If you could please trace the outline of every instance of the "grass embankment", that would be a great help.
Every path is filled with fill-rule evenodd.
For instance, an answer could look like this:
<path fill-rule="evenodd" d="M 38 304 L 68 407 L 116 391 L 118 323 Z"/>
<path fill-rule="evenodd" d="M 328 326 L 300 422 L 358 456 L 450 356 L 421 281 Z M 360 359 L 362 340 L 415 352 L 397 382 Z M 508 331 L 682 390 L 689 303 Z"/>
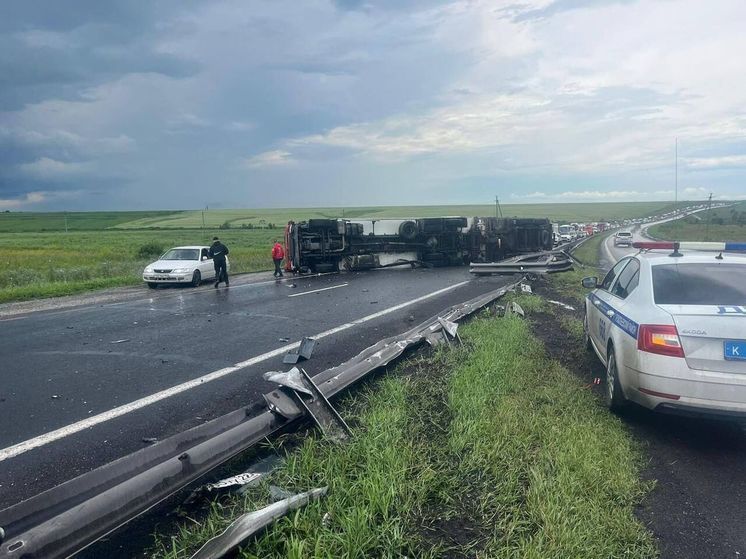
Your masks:
<path fill-rule="evenodd" d="M 0 302 L 73 294 L 99 288 L 142 284 L 141 274 L 145 265 L 156 259 L 168 248 L 179 245 L 202 244 L 209 245 L 213 236 L 217 234 L 229 247 L 232 273 L 268 270 L 273 266 L 270 258 L 271 242 L 282 235 L 282 230 L 258 230 L 200 231 L 113 231 L 41 233 L 12 233 L 0 234 Z"/>
<path fill-rule="evenodd" d="M 730 207 L 720 208 L 694 214 L 682 219 L 655 225 L 649 228 L 649 232 L 653 237 L 667 240 L 690 241 L 735 241 L 742 242 L 746 241 L 746 201 Z"/>
<path fill-rule="evenodd" d="M 296 492 L 329 485 L 328 497 L 278 521 L 265 533 L 243 547 L 240 557 L 513 557 L 517 558 L 650 557 L 656 555 L 652 538 L 632 512 L 647 489 L 639 480 L 640 455 L 618 419 L 607 412 L 579 379 L 545 355 L 543 346 L 532 336 L 529 323 L 516 317 L 490 318 L 486 314 L 461 329 L 465 345 L 400 365 L 395 373 L 378 380 L 341 407 L 355 434 L 349 442 L 338 446 L 313 436 L 288 453 L 285 464 L 270 482 Z M 160 537 L 153 554 L 160 557 L 184 557 L 226 527 L 232 517 L 267 503 L 266 486 L 247 496 L 213 503 L 205 521 L 185 523 L 176 537 Z M 528 313 L 543 306 L 539 297 L 520 298 Z"/>
<path fill-rule="evenodd" d="M 102 230 L 125 223 L 143 219 L 153 219 L 160 220 L 179 214 L 172 211 L 114 211 L 110 212 L 0 212 L 0 233 L 15 232 L 39 232 L 52 231 L 57 232 Z"/>
<path fill-rule="evenodd" d="M 593 236 L 584 242 L 572 253 L 574 257 L 584 264 L 583 267 L 576 265 L 571 271 L 554 274 L 549 276 L 551 283 L 557 291 L 570 298 L 576 303 L 582 303 L 588 291 L 581 286 L 581 281 L 584 277 L 591 276 L 596 276 L 600 278 L 604 277 L 604 271 L 598 268 L 600 247 L 602 242 L 612 233 L 602 233 Z"/>

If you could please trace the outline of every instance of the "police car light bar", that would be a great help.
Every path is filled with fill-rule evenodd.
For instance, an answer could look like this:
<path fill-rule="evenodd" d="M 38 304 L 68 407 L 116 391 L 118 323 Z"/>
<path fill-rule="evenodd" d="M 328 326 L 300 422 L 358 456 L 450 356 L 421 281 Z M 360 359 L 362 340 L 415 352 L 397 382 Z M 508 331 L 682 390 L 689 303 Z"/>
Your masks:
<path fill-rule="evenodd" d="M 651 241 L 649 242 L 633 242 L 631 247 L 641 249 L 663 249 L 674 250 L 683 249 L 700 251 L 729 252 L 746 252 L 746 243 L 732 242 L 677 242 Z"/>

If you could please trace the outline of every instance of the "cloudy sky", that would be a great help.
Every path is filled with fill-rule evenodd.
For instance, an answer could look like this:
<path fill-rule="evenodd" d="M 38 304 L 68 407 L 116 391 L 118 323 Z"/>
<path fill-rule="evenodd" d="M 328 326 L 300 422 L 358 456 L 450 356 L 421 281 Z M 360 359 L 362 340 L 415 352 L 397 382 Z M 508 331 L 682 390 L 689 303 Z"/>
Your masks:
<path fill-rule="evenodd" d="M 746 3 L 742 0 L 453 0 L 265 0 L 161 1 L 101 0 L 4 0 L 0 5 L 0 209 L 180 209 L 210 207 L 267 207 L 487 203 L 497 194 L 505 202 L 673 199 L 675 141 L 678 137 L 680 198 L 702 199 L 710 192 L 721 198 L 746 197 Z"/>

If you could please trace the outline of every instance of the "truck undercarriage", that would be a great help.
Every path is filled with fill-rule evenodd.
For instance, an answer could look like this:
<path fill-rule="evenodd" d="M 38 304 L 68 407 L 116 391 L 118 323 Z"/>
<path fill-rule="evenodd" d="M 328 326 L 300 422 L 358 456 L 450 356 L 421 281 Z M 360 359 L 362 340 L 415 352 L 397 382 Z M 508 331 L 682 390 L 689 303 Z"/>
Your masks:
<path fill-rule="evenodd" d="M 480 262 L 495 262 L 510 256 L 552 250 L 552 226 L 548 219 L 529 219 L 482 217 L 436 217 L 434 218 L 363 220 L 327 219 L 314 219 L 301 223 L 289 222 L 285 230 L 286 270 L 296 273 L 337 271 L 341 265 L 349 270 L 359 270 L 400 265 L 452 266 Z"/>

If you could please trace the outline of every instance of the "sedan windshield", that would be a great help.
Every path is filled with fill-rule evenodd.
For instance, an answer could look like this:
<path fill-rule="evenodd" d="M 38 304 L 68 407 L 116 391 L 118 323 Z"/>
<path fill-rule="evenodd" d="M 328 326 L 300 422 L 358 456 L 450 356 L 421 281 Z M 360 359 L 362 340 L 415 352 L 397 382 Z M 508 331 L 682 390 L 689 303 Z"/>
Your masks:
<path fill-rule="evenodd" d="M 655 303 L 660 304 L 706 305 L 728 305 L 742 306 L 746 305 L 746 283 L 742 282 L 746 274 L 746 265 L 727 263 L 691 263 L 689 264 L 670 264 L 653 266 L 652 273 Z"/>
<path fill-rule="evenodd" d="M 162 256 L 160 260 L 199 260 L 199 249 L 171 249 Z"/>
<path fill-rule="evenodd" d="M 627 232 L 619 232 L 617 235 L 617 236 L 622 237 L 631 237 L 631 233 Z"/>

